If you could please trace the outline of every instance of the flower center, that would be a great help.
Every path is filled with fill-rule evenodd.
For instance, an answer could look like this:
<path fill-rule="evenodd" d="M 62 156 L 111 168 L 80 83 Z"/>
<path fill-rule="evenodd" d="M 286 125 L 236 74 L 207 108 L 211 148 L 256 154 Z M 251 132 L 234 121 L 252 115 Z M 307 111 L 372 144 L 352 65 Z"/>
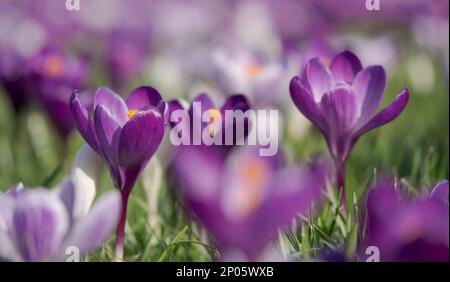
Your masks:
<path fill-rule="evenodd" d="M 127 115 L 128 119 L 130 119 L 134 117 L 138 112 L 138 110 L 136 109 L 131 109 L 127 111 Z"/>
<path fill-rule="evenodd" d="M 60 57 L 56 55 L 52 55 L 47 58 L 44 63 L 43 68 L 44 72 L 50 76 L 57 77 L 55 76 L 59 76 L 64 72 L 65 66 L 65 65 L 63 61 Z"/>
<path fill-rule="evenodd" d="M 252 64 L 248 64 L 245 68 L 245 73 L 248 78 L 253 79 L 257 77 L 261 74 L 262 70 L 262 66 L 258 64 L 254 63 L 250 63 Z"/>
<path fill-rule="evenodd" d="M 268 178 L 270 172 L 267 166 L 263 161 L 253 160 L 243 165 L 242 170 L 242 183 L 239 191 L 237 194 L 237 199 L 243 207 L 244 214 L 248 214 L 255 210 L 261 202 L 263 198 L 263 189 Z"/>
<path fill-rule="evenodd" d="M 221 118 L 221 114 L 219 110 L 217 109 L 211 109 L 210 112 L 210 126 L 209 133 L 210 137 L 214 137 L 218 126 L 216 124 Z"/>

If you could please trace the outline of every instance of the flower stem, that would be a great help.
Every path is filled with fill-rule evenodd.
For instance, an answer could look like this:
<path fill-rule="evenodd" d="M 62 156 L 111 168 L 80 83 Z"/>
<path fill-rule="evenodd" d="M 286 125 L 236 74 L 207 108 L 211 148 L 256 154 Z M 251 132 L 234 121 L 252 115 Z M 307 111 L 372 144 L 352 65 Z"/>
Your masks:
<path fill-rule="evenodd" d="M 336 176 L 337 184 L 338 186 L 341 199 L 341 208 L 342 206 L 345 210 L 346 208 L 346 200 L 345 183 L 345 179 L 346 165 L 345 161 L 341 163 L 338 163 L 336 166 Z"/>
<path fill-rule="evenodd" d="M 129 193 L 124 191 L 121 195 L 122 203 L 119 222 L 116 233 L 116 259 L 120 261 L 123 261 L 124 246 L 124 240 L 126 221 L 126 217 L 128 201 Z"/>

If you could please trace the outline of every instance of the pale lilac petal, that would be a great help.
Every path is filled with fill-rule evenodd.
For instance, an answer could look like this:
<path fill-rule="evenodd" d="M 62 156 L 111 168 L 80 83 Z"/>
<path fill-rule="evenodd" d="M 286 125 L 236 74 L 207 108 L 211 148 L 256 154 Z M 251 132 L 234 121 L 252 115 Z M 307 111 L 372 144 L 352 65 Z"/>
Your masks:
<path fill-rule="evenodd" d="M 325 93 L 329 92 L 332 86 L 332 76 L 328 68 L 323 65 L 318 58 L 314 58 L 309 61 L 305 69 L 304 75 L 302 78 L 302 82 L 313 96 L 315 102 L 318 103 L 321 101 L 322 97 Z"/>
<path fill-rule="evenodd" d="M 330 68 L 332 74 L 335 81 L 343 81 L 349 84 L 352 83 L 357 73 L 363 69 L 361 63 L 356 55 L 349 51 L 344 51 L 333 58 Z"/>
<path fill-rule="evenodd" d="M 13 236 L 16 247 L 23 260 L 28 261 L 50 261 L 54 260 L 60 250 L 61 244 L 68 230 L 69 224 L 68 216 L 65 208 L 63 204 L 57 196 L 45 190 L 35 190 L 33 191 L 28 191 L 18 198 L 13 211 Z"/>
<path fill-rule="evenodd" d="M 15 198 L 21 194 L 24 190 L 24 186 L 22 182 L 19 182 L 17 185 L 12 188 L 9 189 L 4 193 L 10 197 Z"/>
<path fill-rule="evenodd" d="M 20 261 L 20 257 L 17 253 L 14 247 L 14 244 L 9 235 L 6 231 L 0 229 L 0 262 L 3 261 Z"/>
<path fill-rule="evenodd" d="M 77 194 L 73 216 L 76 218 L 87 214 L 95 197 L 96 191 L 96 180 L 100 164 L 97 155 L 88 146 L 84 145 L 77 153 L 73 164 L 70 178 L 73 184 Z"/>
<path fill-rule="evenodd" d="M 99 248 L 104 241 L 108 238 L 116 226 L 119 218 L 119 213 L 121 205 L 119 193 L 115 191 L 108 193 L 100 198 L 94 205 L 88 215 L 78 221 L 74 226 L 63 245 L 65 249 L 72 246 L 78 248 L 80 252 L 80 256 L 84 256 L 89 252 Z"/>
<path fill-rule="evenodd" d="M 12 222 L 13 202 L 15 200 L 5 193 L 5 194 L 0 193 L 0 230 L 4 230 L 5 231 L 10 230 Z"/>
<path fill-rule="evenodd" d="M 127 107 L 125 103 L 122 98 L 111 90 L 105 87 L 100 87 L 96 92 L 94 99 L 94 110 L 100 105 L 104 106 L 109 112 L 112 118 L 121 126 L 127 121 Z"/>
<path fill-rule="evenodd" d="M 432 190 L 431 194 L 430 195 L 431 198 L 436 199 L 443 202 L 448 204 L 449 200 L 449 184 L 448 180 L 443 180 L 437 184 Z"/>

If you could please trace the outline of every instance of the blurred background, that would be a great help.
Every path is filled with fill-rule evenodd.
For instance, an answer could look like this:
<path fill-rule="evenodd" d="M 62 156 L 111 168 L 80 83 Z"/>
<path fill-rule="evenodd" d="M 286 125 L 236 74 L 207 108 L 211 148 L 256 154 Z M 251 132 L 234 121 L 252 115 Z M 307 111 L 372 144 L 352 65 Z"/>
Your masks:
<path fill-rule="evenodd" d="M 5 190 L 21 180 L 27 186 L 53 186 L 68 172 L 75 154 L 83 142 L 73 125 L 68 105 L 72 89 L 92 90 L 105 85 L 123 96 L 139 85 L 150 85 L 158 89 L 165 99 L 190 99 L 199 93 L 207 92 L 219 103 L 230 94 L 242 93 L 248 96 L 253 108 L 274 108 L 282 110 L 283 131 L 280 146 L 290 160 L 304 160 L 327 152 L 325 143 L 318 132 L 294 107 L 288 89 L 290 78 L 300 73 L 307 60 L 318 56 L 325 64 L 336 54 L 347 48 L 358 55 L 364 66 L 379 64 L 387 70 L 388 84 L 382 106 L 390 102 L 404 86 L 410 88 L 411 100 L 404 113 L 392 123 L 366 135 L 361 139 L 350 158 L 347 178 L 349 191 L 359 197 L 377 175 L 397 176 L 408 187 L 430 187 L 443 178 L 448 178 L 449 138 L 448 90 L 449 84 L 449 2 L 445 0 L 380 0 L 380 10 L 368 11 L 364 0 L 260 0 L 256 1 L 182 0 L 80 0 L 80 10 L 68 11 L 64 0 L 0 0 L 0 190 Z M 169 203 L 160 213 L 164 220 L 172 223 L 166 229 L 184 227 L 182 218 Z M 146 204 L 138 196 L 132 197 L 131 213 L 139 214 Z M 109 190 L 112 186 L 105 169 L 99 189 Z M 167 184 L 163 180 L 161 202 L 169 201 Z M 145 241 L 137 235 L 130 247 L 138 249 Z M 192 259 L 193 252 L 187 252 L 180 259 Z M 139 216 L 131 217 L 131 224 L 139 222 Z M 144 193 L 140 184 L 135 194 Z"/>

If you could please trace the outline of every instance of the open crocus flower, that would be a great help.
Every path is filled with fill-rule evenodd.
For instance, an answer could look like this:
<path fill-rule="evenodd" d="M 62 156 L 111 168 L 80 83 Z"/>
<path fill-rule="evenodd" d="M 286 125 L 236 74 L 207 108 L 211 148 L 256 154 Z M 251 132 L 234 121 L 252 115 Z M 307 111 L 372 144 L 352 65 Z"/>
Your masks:
<path fill-rule="evenodd" d="M 82 257 L 89 252 L 98 248 L 109 236 L 119 221 L 120 197 L 118 191 L 110 192 L 101 197 L 91 208 L 95 195 L 95 181 L 93 177 L 95 162 L 95 153 L 85 145 L 78 153 L 69 179 L 63 181 L 59 186 L 52 190 L 40 188 L 32 189 L 26 188 L 20 183 L 6 192 L 0 194 L 0 260 L 17 261 L 65 261 L 78 258 L 72 256 Z"/>
<path fill-rule="evenodd" d="M 226 145 L 226 130 L 232 127 L 233 135 L 232 144 L 236 145 L 238 141 L 243 141 L 249 132 L 250 125 L 248 120 L 244 120 L 242 131 L 236 125 L 236 119 L 230 121 L 225 118 L 226 111 L 234 112 L 239 110 L 243 113 L 250 109 L 249 103 L 244 95 L 232 95 L 225 101 L 221 107 L 217 107 L 207 94 L 199 94 L 192 102 L 188 110 L 185 110 L 183 106 L 176 100 L 170 101 L 168 107 L 171 119 L 170 123 L 172 127 L 180 127 L 179 134 L 183 136 L 192 145 L 203 145 L 202 134 L 205 129 L 209 131 L 209 135 L 212 140 L 220 139 L 220 141 L 214 144 L 221 143 L 215 148 L 223 148 L 226 152 L 234 145 Z M 210 117 L 206 123 L 202 118 L 209 111 Z M 186 115 L 172 114 L 177 110 L 185 111 Z M 197 119 L 201 122 L 200 128 L 194 124 Z"/>
<path fill-rule="evenodd" d="M 314 201 L 318 200 L 325 182 L 324 169 L 318 166 L 313 169 L 302 167 L 283 167 L 280 156 L 260 157 L 256 149 L 248 146 L 238 148 L 226 157 L 210 147 L 202 146 L 187 146 L 181 148 L 174 165 L 178 180 L 188 207 L 205 227 L 212 237 L 220 250 L 223 259 L 238 259 L 231 254 L 239 254 L 239 260 L 244 256 L 246 260 L 256 260 L 279 229 L 288 224 L 297 214 L 307 212 Z"/>
<path fill-rule="evenodd" d="M 365 247 L 374 246 L 378 248 L 381 261 L 449 261 L 449 218 L 448 195 L 448 181 L 444 181 L 435 186 L 430 196 L 411 201 L 405 201 L 392 185 L 382 185 L 370 191 L 367 201 L 367 226 Z"/>
<path fill-rule="evenodd" d="M 371 66 L 364 69 L 356 55 L 346 50 L 333 58 L 329 67 L 325 66 L 318 58 L 311 59 L 305 68 L 301 77 L 295 77 L 291 80 L 290 87 L 291 98 L 297 107 L 322 133 L 326 139 L 331 154 L 334 160 L 338 185 L 342 196 L 342 200 L 345 205 L 345 172 L 346 162 L 354 145 L 362 134 L 388 123 L 397 117 L 404 109 L 409 99 L 408 89 L 403 89 L 393 102 L 379 112 L 377 110 L 383 97 L 386 85 L 386 75 L 382 66 Z"/>
<path fill-rule="evenodd" d="M 103 87 L 98 89 L 95 94 L 92 107 L 85 108 L 76 90 L 71 97 L 71 109 L 77 128 L 85 140 L 106 162 L 115 187 L 119 190 L 122 196 L 122 206 L 121 217 L 117 232 L 117 256 L 122 259 L 123 253 L 123 245 L 128 197 L 139 175 L 157 149 L 164 135 L 164 113 L 167 105 L 156 90 L 150 87 L 141 87 L 134 90 L 125 101 L 111 90 Z"/>
<path fill-rule="evenodd" d="M 232 50 L 224 48 L 217 48 L 212 54 L 212 62 L 214 78 L 224 93 L 247 93 L 253 105 L 268 106 L 278 102 L 280 92 L 280 85 L 283 79 L 284 69 L 281 63 L 270 61 L 266 56 L 245 50 Z"/>
<path fill-rule="evenodd" d="M 17 261 L 65 261 L 72 252 L 77 255 L 83 256 L 99 247 L 110 235 L 117 223 L 119 216 L 118 212 L 120 208 L 120 195 L 116 192 L 111 192 L 103 196 L 88 213 L 82 216 L 74 217 L 73 211 L 75 206 L 76 187 L 69 180 L 57 192 L 46 189 L 29 189 L 25 188 L 19 193 L 12 194 L 8 193 L 0 194 L 1 211 L 0 216 L 0 260 Z"/>

